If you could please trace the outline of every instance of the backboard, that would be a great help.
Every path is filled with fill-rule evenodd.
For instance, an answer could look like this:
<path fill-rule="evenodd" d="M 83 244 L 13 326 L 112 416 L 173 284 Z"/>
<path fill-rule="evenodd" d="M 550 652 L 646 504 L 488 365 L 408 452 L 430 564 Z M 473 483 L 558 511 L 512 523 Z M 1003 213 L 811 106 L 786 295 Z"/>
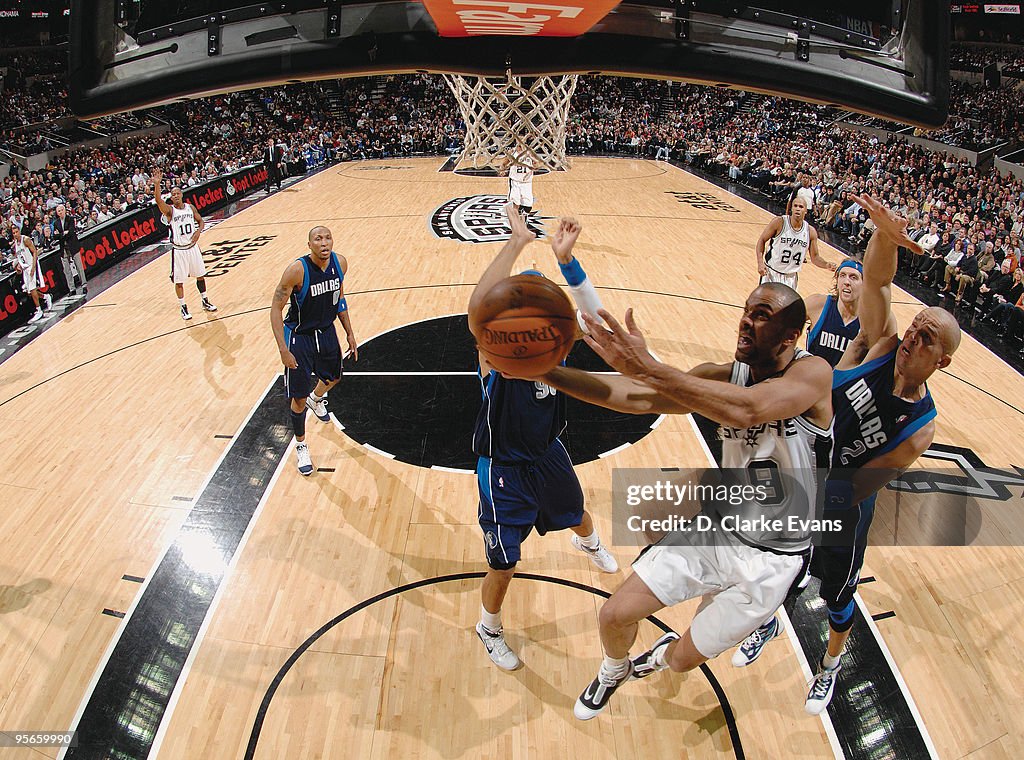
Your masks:
<path fill-rule="evenodd" d="M 841 105 L 863 112 L 930 127 L 944 123 L 948 109 L 949 4 L 937 0 L 864 0 L 855 5 L 801 0 L 765 0 L 756 6 L 710 0 L 670 0 L 616 3 L 605 0 L 430 0 L 423 2 L 350 2 L 315 0 L 243 4 L 237 0 L 195 0 L 172 3 L 148 0 L 134 19 L 130 11 L 137 5 L 114 0 L 71 0 L 70 101 L 73 112 L 88 117 L 238 89 L 303 80 L 390 73 L 434 72 L 486 76 L 598 73 L 658 78 L 734 87 Z"/>

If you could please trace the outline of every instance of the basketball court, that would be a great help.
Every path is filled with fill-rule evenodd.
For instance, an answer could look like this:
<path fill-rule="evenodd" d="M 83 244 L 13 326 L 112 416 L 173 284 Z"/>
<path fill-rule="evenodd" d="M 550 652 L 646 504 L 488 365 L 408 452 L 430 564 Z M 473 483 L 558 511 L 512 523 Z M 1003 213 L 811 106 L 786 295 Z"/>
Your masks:
<path fill-rule="evenodd" d="M 178 757 L 553 757 L 569 746 L 590 757 L 858 757 L 879 746 L 899 757 L 1003 757 L 1021 752 L 1016 687 L 1022 669 L 1010 659 L 1016 620 L 1024 611 L 1024 561 L 1011 501 L 978 499 L 996 546 L 962 548 L 870 547 L 861 594 L 864 638 L 850 647 L 895 673 L 892 681 L 839 682 L 871 710 L 821 719 L 803 714 L 807 658 L 796 635 L 773 641 L 758 664 L 737 671 L 724 656 L 683 677 L 666 675 L 624 687 L 604 716 L 584 724 L 571 717 L 572 703 L 600 659 L 596 614 L 603 598 L 626 576 L 599 575 L 562 534 L 531 538 L 505 606 L 505 629 L 526 667 L 510 675 L 491 665 L 474 634 L 483 562 L 474 477 L 464 471 L 478 390 L 470 338 L 461 325 L 469 293 L 499 244 L 441 237 L 438 210 L 456 199 L 502 194 L 505 180 L 440 172 L 443 158 L 338 164 L 221 222 L 201 239 L 208 257 L 259 239 L 253 253 L 209 282 L 219 312 L 181 324 L 162 257 L 121 281 L 0 365 L 5 544 L 0 553 L 3 617 L 0 726 L 78 728 L 82 746 L 66 757 L 101 757 L 117 748 L 129 756 Z M 646 160 L 578 158 L 571 169 L 537 178 L 537 225 L 571 213 L 585 226 L 576 251 L 613 314 L 633 306 L 656 354 L 680 368 L 732 355 L 741 304 L 754 283 L 752 247 L 770 214 L 678 168 Z M 315 475 L 297 473 L 268 313 L 273 287 L 314 224 L 327 224 L 351 266 L 345 283 L 361 354 L 330 398 L 336 424 L 307 423 Z M 939 409 L 937 443 L 970 459 L 961 479 L 1000 472 L 1016 500 L 1022 412 L 1002 399 L 1021 398 L 1024 380 L 967 336 L 952 366 L 929 383 Z M 689 418 L 602 420 L 571 409 L 567 441 L 601 534 L 609 535 L 612 468 L 709 465 L 707 444 Z M 523 257 L 554 277 L 554 257 L 541 239 Z M 804 295 L 827 289 L 827 273 L 807 266 L 799 284 Z M 902 293 L 895 308 L 902 327 L 919 306 Z M 684 625 L 691 605 L 658 616 L 664 626 Z M 899 750 L 914 725 L 921 732 L 919 749 Z M 626 569 L 638 548 L 613 546 Z M 898 701 L 911 711 L 912 728 L 900 728 Z M 654 639 L 657 625 L 644 623 L 639 641 Z M 597 360 L 583 352 L 571 359 L 587 367 Z"/>
<path fill-rule="evenodd" d="M 666 674 L 625 686 L 599 719 L 576 721 L 571 706 L 601 660 L 596 611 L 626 576 L 640 546 L 611 543 L 621 572 L 600 575 L 563 533 L 530 538 L 503 608 L 506 636 L 526 666 L 510 674 L 493 667 L 474 632 L 484 565 L 470 437 L 480 398 L 475 346 L 465 322 L 469 293 L 509 232 L 502 218 L 507 179 L 452 170 L 526 152 L 539 167 L 530 226 L 542 235 L 568 214 L 584 225 L 575 251 L 613 315 L 632 307 L 658 358 L 682 369 L 733 356 L 742 305 L 756 281 L 753 248 L 771 213 L 667 162 L 563 155 L 575 73 L 628 74 L 778 93 L 826 102 L 924 125 L 942 125 L 948 112 L 948 15 L 918 2 L 864 3 L 870 33 L 852 33 L 797 14 L 708 2 L 546 4 L 552 15 L 526 22 L 527 4 L 458 3 L 485 7 L 466 14 L 447 2 L 265 4 L 183 19 L 128 23 L 116 4 L 72 1 L 69 104 L 79 116 L 94 116 L 240 88 L 377 73 L 445 73 L 471 133 L 464 156 L 337 163 L 217 222 L 201 238 L 215 312 L 181 322 L 164 253 L 117 282 L 0 363 L 0 525 L 6 538 L 0 551 L 0 728 L 78 732 L 75 747 L 0 748 L 0 757 L 107 758 L 550 758 L 569 752 L 592 758 L 1002 758 L 1022 754 L 1016 630 L 1024 609 L 1021 499 L 1024 379 L 970 336 L 929 385 L 939 410 L 934 447 L 880 496 L 849 645 L 835 698 L 821 718 L 804 714 L 807 680 L 825 642 L 825 610 L 811 588 L 785 610 L 789 628 L 751 668 L 737 669 L 723 656 L 684 676 Z M 330 395 L 331 423 L 306 422 L 314 474 L 300 476 L 269 314 L 273 289 L 315 225 L 327 225 L 350 266 L 344 285 L 360 355 Z M 573 402 L 565 438 L 601 536 L 611 537 L 612 473 L 616 468 L 715 467 L 715 429 L 688 416 L 623 416 Z M 695 602 L 642 622 L 639 643 L 688 624 Z M 556 277 L 556 261 L 544 239 L 530 244 L 519 263 Z M 830 274 L 804 266 L 801 294 L 827 292 Z M 893 308 L 903 329 L 922 305 L 898 291 Z M 591 371 L 608 368 L 581 343 L 568 362 Z M 822 254 L 837 263 L 843 254 L 822 244 Z"/>

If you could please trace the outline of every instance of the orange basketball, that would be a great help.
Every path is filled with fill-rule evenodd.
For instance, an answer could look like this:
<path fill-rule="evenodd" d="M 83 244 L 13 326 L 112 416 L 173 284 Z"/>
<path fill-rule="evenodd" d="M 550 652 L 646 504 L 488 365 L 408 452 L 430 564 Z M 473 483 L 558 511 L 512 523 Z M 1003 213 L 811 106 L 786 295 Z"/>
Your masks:
<path fill-rule="evenodd" d="M 509 277 L 495 285 L 486 295 L 482 303 L 469 317 L 470 328 L 477 339 L 478 347 L 495 369 L 516 377 L 537 377 L 563 362 L 574 342 L 576 327 L 575 311 L 569 299 L 559 287 L 544 277 L 526 274 Z"/>

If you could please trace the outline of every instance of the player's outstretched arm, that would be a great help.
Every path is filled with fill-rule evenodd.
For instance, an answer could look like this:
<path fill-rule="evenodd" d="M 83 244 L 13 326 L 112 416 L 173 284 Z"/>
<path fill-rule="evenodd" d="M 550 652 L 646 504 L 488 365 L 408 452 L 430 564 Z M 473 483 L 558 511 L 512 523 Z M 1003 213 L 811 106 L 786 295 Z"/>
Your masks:
<path fill-rule="evenodd" d="M 294 261 L 285 270 L 273 296 L 270 314 L 270 319 L 273 332 L 280 354 L 283 365 L 287 368 L 297 368 L 297 361 L 285 343 L 283 312 L 293 292 L 302 285 L 304 270 L 300 262 Z"/>
<path fill-rule="evenodd" d="M 645 340 L 634 320 L 631 308 L 626 314 L 625 328 L 603 309 L 599 315 L 611 329 L 605 330 L 593 320 L 587 319 L 591 334 L 583 338 L 612 368 L 651 387 L 661 395 L 690 410 L 695 411 L 717 422 L 739 428 L 800 415 L 829 395 L 831 390 L 832 369 L 825 360 L 818 357 L 808 357 L 797 362 L 780 377 L 758 383 L 750 387 L 743 387 L 727 382 L 728 378 L 713 379 L 682 371 L 656 360 L 647 350 Z"/>
<path fill-rule="evenodd" d="M 635 379 L 619 375 L 598 374 L 567 367 L 557 367 L 539 379 L 546 384 L 558 390 L 588 403 L 629 414 L 687 414 L 694 410 L 659 393 L 648 385 Z M 691 372 L 706 377 L 728 377 L 730 365 L 705 364 L 695 368 Z"/>
<path fill-rule="evenodd" d="M 559 265 L 560 270 L 565 278 L 574 301 L 578 308 L 578 315 L 579 328 L 585 332 L 586 328 L 581 315 L 586 314 L 595 317 L 603 305 L 590 279 L 573 253 L 573 248 L 582 229 L 578 221 L 570 217 L 565 217 L 560 220 L 559 225 L 551 239 L 551 246 Z M 581 337 L 582 333 L 577 332 L 577 337 Z"/>
<path fill-rule="evenodd" d="M 488 292 L 499 282 L 510 275 L 513 266 L 520 253 L 535 237 L 526 225 L 525 221 L 515 209 L 514 204 L 506 203 L 505 208 L 511 231 L 511 236 L 484 272 L 471 295 L 468 308 L 471 332 L 476 326 L 473 322 L 473 316 Z"/>
<path fill-rule="evenodd" d="M 157 206 L 161 214 L 169 219 L 171 214 L 171 208 L 162 197 L 162 180 L 163 176 L 162 171 L 158 169 L 154 169 L 151 176 L 153 182 L 154 192 L 154 198 Z"/>
<path fill-rule="evenodd" d="M 854 198 L 867 211 L 878 228 L 869 241 L 864 260 L 864 284 L 858 312 L 862 333 L 867 337 L 868 345 L 872 346 L 880 340 L 896 335 L 896 322 L 891 310 L 892 294 L 892 283 L 898 263 L 898 253 L 897 246 L 901 245 L 919 253 L 923 250 L 918 243 L 910 239 L 906 232 L 907 220 L 900 217 L 871 196 L 864 195 Z"/>

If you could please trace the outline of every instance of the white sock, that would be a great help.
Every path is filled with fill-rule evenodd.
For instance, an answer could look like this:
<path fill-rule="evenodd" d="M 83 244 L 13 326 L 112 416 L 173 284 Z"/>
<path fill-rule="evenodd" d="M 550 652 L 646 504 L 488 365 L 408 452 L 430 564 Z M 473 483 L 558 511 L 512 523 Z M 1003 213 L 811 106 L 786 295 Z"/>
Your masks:
<path fill-rule="evenodd" d="M 843 652 L 839 655 L 832 657 L 826 650 L 821 663 L 823 668 L 827 670 L 832 670 L 838 665 Z"/>
<path fill-rule="evenodd" d="M 184 297 L 182 297 L 178 299 L 181 306 L 185 306 L 186 304 Z"/>
<path fill-rule="evenodd" d="M 618 677 L 625 673 L 628 667 L 629 657 L 620 659 L 612 658 L 606 655 L 603 660 L 601 668 L 604 672 L 613 677 Z"/>
<path fill-rule="evenodd" d="M 502 630 L 501 613 L 500 609 L 497 613 L 491 613 L 481 604 L 481 622 L 485 628 L 492 632 L 496 633 Z"/>
<path fill-rule="evenodd" d="M 315 392 L 312 395 L 315 404 L 321 402 L 324 398 L 324 396 L 317 395 Z"/>
<path fill-rule="evenodd" d="M 579 537 L 582 545 L 590 549 L 596 549 L 600 544 L 600 540 L 596 528 L 589 536 L 583 537 Z"/>

